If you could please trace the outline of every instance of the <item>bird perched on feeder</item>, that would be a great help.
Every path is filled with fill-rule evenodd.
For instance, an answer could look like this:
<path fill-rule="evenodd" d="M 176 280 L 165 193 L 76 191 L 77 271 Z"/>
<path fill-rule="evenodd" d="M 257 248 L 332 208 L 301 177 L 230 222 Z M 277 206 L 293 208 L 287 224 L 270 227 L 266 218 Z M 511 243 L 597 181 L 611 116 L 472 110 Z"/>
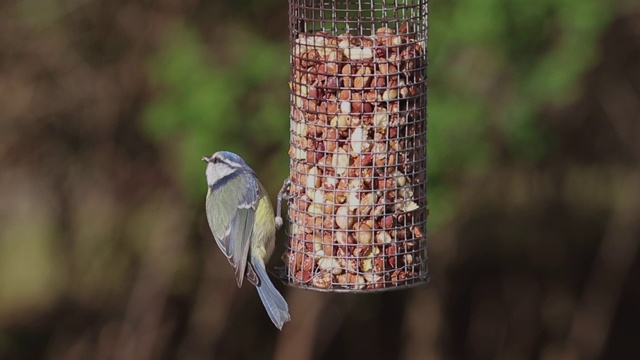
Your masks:
<path fill-rule="evenodd" d="M 290 320 L 287 303 L 269 279 L 265 266 L 274 249 L 276 229 L 283 225 L 279 210 L 276 218 L 266 191 L 257 178 L 255 173 L 241 157 L 229 151 L 219 151 L 208 157 L 201 158 L 208 163 L 205 171 L 208 187 L 206 202 L 206 212 L 209 225 L 218 246 L 227 258 L 234 270 L 238 287 L 242 286 L 244 278 L 256 287 L 262 302 L 270 318 L 277 328 L 281 330 L 284 323 Z M 281 194 L 278 200 L 280 206 Z"/>

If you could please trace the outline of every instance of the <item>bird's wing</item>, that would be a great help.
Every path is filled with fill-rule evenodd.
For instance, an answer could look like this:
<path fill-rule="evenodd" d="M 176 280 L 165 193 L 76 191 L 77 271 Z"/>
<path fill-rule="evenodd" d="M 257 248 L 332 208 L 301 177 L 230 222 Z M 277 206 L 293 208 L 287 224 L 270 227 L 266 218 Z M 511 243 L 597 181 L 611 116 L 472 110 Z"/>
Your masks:
<path fill-rule="evenodd" d="M 207 207 L 207 216 L 211 230 L 218 246 L 228 259 L 235 272 L 237 282 L 240 287 L 244 279 L 253 226 L 255 217 L 255 212 L 258 206 L 260 186 L 254 175 L 247 173 L 242 173 L 235 176 L 223 179 L 208 190 L 211 203 L 215 205 L 215 210 L 211 207 Z"/>

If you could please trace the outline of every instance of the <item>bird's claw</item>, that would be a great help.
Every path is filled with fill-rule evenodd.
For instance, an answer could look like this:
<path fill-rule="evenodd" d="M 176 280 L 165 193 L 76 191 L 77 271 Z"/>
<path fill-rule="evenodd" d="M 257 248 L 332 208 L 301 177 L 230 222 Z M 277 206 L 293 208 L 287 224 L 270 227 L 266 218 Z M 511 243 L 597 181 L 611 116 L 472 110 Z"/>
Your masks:
<path fill-rule="evenodd" d="M 277 205 L 275 221 L 276 229 L 279 229 L 283 224 L 283 219 L 281 215 L 282 201 L 283 198 L 289 199 L 289 194 L 288 194 L 290 183 L 290 179 L 286 178 L 277 196 Z"/>

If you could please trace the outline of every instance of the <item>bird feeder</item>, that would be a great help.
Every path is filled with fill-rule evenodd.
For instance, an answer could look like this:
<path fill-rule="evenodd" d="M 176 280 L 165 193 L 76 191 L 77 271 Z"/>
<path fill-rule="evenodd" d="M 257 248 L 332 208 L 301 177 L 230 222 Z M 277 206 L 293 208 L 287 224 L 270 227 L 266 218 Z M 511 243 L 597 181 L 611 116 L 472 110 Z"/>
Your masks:
<path fill-rule="evenodd" d="M 405 288 L 428 283 L 426 242 L 427 197 L 426 146 L 427 118 L 427 0 L 289 0 L 290 52 L 290 180 L 288 204 L 288 239 L 286 244 L 284 278 L 289 285 L 323 291 L 365 292 Z"/>

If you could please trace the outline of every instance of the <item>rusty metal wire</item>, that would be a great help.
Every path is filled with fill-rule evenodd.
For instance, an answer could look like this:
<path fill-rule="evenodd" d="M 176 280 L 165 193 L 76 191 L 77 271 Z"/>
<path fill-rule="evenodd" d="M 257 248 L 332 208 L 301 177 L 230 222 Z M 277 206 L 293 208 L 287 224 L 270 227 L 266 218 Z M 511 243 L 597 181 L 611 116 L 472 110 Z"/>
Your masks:
<path fill-rule="evenodd" d="M 288 210 L 289 229 L 283 278 L 291 285 L 317 290 L 361 292 L 395 289 L 424 284 L 428 281 L 426 230 L 427 207 L 426 186 L 426 134 L 427 0 L 385 1 L 339 1 L 289 0 L 291 46 L 290 179 Z"/>

